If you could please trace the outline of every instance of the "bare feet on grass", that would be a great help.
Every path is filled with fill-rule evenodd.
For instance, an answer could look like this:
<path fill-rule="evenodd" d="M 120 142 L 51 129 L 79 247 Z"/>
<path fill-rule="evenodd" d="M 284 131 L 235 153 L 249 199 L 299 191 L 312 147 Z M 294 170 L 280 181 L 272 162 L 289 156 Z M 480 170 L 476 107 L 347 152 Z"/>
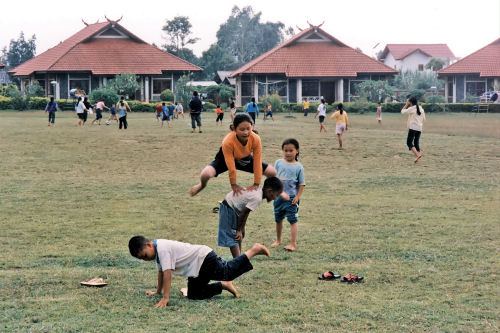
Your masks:
<path fill-rule="evenodd" d="M 417 163 L 422 156 L 421 154 L 419 155 L 418 155 L 414 161 L 414 163 Z"/>
<path fill-rule="evenodd" d="M 245 254 L 248 258 L 249 259 L 257 255 L 265 255 L 268 257 L 270 257 L 270 252 L 267 248 L 267 247 L 259 243 L 255 243 L 252 247 L 252 248 L 246 251 Z"/>
<path fill-rule="evenodd" d="M 191 197 L 192 197 L 199 193 L 202 189 L 203 188 L 201 183 L 198 184 L 190 188 L 189 193 Z"/>
<path fill-rule="evenodd" d="M 281 244 L 281 241 L 276 241 L 270 245 L 272 246 L 270 247 L 274 247 L 273 248 Z"/>
<path fill-rule="evenodd" d="M 223 291 L 224 290 L 226 290 L 233 294 L 236 299 L 237 297 L 238 299 L 239 295 L 232 282 L 233 281 L 221 281 Z"/>
<path fill-rule="evenodd" d="M 180 291 L 184 297 L 187 297 L 188 293 L 188 289 L 186 288 L 181 288 Z"/>
<path fill-rule="evenodd" d="M 290 244 L 286 246 L 285 245 L 284 249 L 291 252 L 295 251 L 296 247 L 294 245 Z"/>

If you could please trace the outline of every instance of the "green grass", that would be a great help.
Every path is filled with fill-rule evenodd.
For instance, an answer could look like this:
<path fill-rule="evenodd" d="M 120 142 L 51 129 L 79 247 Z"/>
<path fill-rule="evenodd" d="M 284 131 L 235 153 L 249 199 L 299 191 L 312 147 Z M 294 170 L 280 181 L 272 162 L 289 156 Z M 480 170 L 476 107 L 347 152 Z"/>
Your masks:
<path fill-rule="evenodd" d="M 60 332 L 225 331 L 289 332 L 298 331 L 498 331 L 500 224 L 500 115 L 428 114 L 421 142 L 424 156 L 417 166 L 406 146 L 406 116 L 385 113 L 382 127 L 377 125 L 374 114 L 350 115 L 351 126 L 345 137 L 345 151 L 338 151 L 333 122 L 327 121 L 328 134 L 319 134 L 319 126 L 313 117 L 290 119 L 278 114 L 275 122 L 258 120 L 257 125 L 262 139 L 264 160 L 270 163 L 281 157 L 281 140 L 291 136 L 299 140 L 307 184 L 301 201 L 298 250 L 294 253 L 272 248 L 272 258 L 257 257 L 253 260 L 255 269 L 234 281 L 243 298 L 233 300 L 227 292 L 208 301 L 190 301 L 179 295 L 186 279 L 174 276 L 169 308 L 154 309 L 157 298 L 145 296 L 145 290 L 156 288 L 156 265 L 131 258 L 126 243 L 135 234 L 208 245 L 223 257 L 230 258 L 229 249 L 217 247 L 217 215 L 210 212 L 230 189 L 227 173 L 211 181 L 208 187 L 193 199 L 188 196 L 188 188 L 197 182 L 200 169 L 213 159 L 229 124 L 216 128 L 214 114 L 203 114 L 204 134 L 191 134 L 188 119 L 173 122 L 173 127 L 160 129 L 151 114 L 130 114 L 128 131 L 118 131 L 114 125 L 77 128 L 73 112 L 57 113 L 56 128 L 48 128 L 43 112 L 1 112 L 0 117 L 0 243 L 0 331 Z M 272 205 L 264 204 L 249 217 L 243 248 L 257 242 L 272 244 L 275 236 Z M 317 281 L 317 276 L 326 270 L 364 275 L 366 282 L 356 285 Z M 81 288 L 78 282 L 94 277 L 104 277 L 110 284 L 103 289 Z M 253 176 L 241 172 L 237 175 L 242 185 L 251 184 Z M 289 241 L 289 226 L 284 227 L 284 241 Z"/>

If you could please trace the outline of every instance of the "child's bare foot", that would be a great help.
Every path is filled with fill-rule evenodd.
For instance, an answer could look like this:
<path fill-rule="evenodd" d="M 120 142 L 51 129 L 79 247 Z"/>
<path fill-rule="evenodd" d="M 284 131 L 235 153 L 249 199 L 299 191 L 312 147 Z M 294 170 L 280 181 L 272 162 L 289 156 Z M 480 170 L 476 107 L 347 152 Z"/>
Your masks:
<path fill-rule="evenodd" d="M 418 155 L 414 161 L 414 163 L 417 163 L 422 156 L 423 155 Z"/>
<path fill-rule="evenodd" d="M 239 295 L 232 282 L 230 281 L 221 281 L 222 287 L 222 289 L 226 290 L 233 294 L 236 299 L 237 297 L 238 299 Z"/>
<path fill-rule="evenodd" d="M 272 245 L 271 243 L 271 247 L 275 247 L 281 244 L 281 241 L 275 241 Z"/>
<path fill-rule="evenodd" d="M 291 252 L 295 251 L 296 247 L 293 245 L 290 244 L 286 246 L 285 245 L 284 249 Z"/>
<path fill-rule="evenodd" d="M 270 257 L 270 251 L 263 245 L 259 243 L 255 243 L 252 247 L 252 248 L 246 251 L 245 254 L 248 258 L 249 259 L 257 255 L 265 255 L 268 257 Z"/>
<path fill-rule="evenodd" d="M 181 288 L 180 290 L 184 297 L 187 297 L 188 293 L 188 289 L 186 288 Z"/>
<path fill-rule="evenodd" d="M 202 190 L 202 184 L 200 183 L 190 188 L 189 193 L 191 197 L 194 196 Z"/>

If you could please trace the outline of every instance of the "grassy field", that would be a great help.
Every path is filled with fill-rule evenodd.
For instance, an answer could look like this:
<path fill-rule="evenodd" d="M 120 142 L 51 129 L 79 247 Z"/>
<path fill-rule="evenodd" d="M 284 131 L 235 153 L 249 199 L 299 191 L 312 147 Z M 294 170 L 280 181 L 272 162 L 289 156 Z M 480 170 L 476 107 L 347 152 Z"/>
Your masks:
<path fill-rule="evenodd" d="M 166 238 L 211 246 L 222 257 L 230 258 L 229 249 L 217 247 L 217 215 L 211 211 L 230 189 L 227 173 L 211 181 L 208 187 L 193 199 L 188 196 L 188 188 L 197 182 L 200 169 L 211 161 L 228 129 L 227 120 L 223 127 L 215 127 L 215 114 L 203 114 L 204 134 L 191 134 L 188 119 L 173 121 L 173 127 L 160 129 L 152 114 L 130 114 L 128 131 L 119 131 L 115 125 L 77 128 L 73 112 L 57 113 L 56 127 L 48 128 L 43 112 L 0 112 L 0 331 L 60 332 L 253 331 L 259 332 L 376 331 L 491 332 L 499 330 L 500 286 L 497 279 L 500 272 L 500 115 L 428 114 L 422 137 L 423 158 L 416 166 L 406 146 L 406 116 L 385 113 L 382 127 L 377 125 L 374 114 L 350 115 L 351 126 L 344 139 L 345 151 L 338 151 L 333 122 L 327 121 L 328 134 L 320 134 L 318 122 L 310 116 L 290 119 L 278 114 L 275 122 L 256 121 L 262 139 L 264 160 L 270 163 L 281 157 L 281 141 L 294 136 L 301 144 L 301 161 L 305 167 L 307 185 L 301 201 L 298 248 L 294 253 L 272 248 L 272 258 L 258 257 L 253 260 L 255 269 L 234 281 L 242 298 L 234 299 L 227 292 L 208 301 L 189 301 L 178 292 L 186 283 L 185 279 L 174 276 L 169 308 L 155 309 L 152 305 L 160 299 L 144 295 L 146 290 L 156 288 L 156 265 L 131 258 L 126 247 L 130 237 L 139 233 L 151 238 Z M 272 205 L 264 203 L 249 219 L 243 249 L 258 241 L 270 246 L 275 238 Z M 318 281 L 316 276 L 327 270 L 365 275 L 365 282 L 357 285 Z M 83 288 L 78 282 L 94 277 L 104 277 L 110 285 L 102 289 Z M 253 176 L 239 172 L 238 177 L 242 185 L 251 184 Z M 289 241 L 289 227 L 285 222 L 283 242 Z"/>

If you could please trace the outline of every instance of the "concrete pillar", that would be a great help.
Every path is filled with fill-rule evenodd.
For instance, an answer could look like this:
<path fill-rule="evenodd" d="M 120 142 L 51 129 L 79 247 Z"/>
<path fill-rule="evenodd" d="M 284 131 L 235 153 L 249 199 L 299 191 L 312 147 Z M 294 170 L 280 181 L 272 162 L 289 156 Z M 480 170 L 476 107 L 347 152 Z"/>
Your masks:
<path fill-rule="evenodd" d="M 344 102 L 343 91 L 344 93 L 343 79 L 339 79 L 337 82 L 337 97 L 338 101 L 343 103 Z"/>
<path fill-rule="evenodd" d="M 456 99 L 456 77 L 453 77 L 453 96 L 452 103 L 456 103 L 457 102 Z"/>
<path fill-rule="evenodd" d="M 140 84 L 141 88 L 141 101 L 145 101 L 144 88 L 144 76 L 141 76 L 141 80 Z"/>
<path fill-rule="evenodd" d="M 297 79 L 297 103 L 302 103 L 302 79 Z"/>
<path fill-rule="evenodd" d="M 236 97 L 236 101 L 235 99 L 236 106 L 241 106 L 241 76 L 237 76 L 236 79 L 236 93 L 235 91 Z"/>
<path fill-rule="evenodd" d="M 497 91 L 500 90 L 500 78 L 494 78 L 494 82 L 493 89 Z"/>
<path fill-rule="evenodd" d="M 256 76 L 252 76 L 252 80 L 254 83 L 254 93 L 255 101 L 257 102 L 259 101 L 258 86 L 258 81 Z M 266 79 L 267 81 L 267 76 Z"/>
<path fill-rule="evenodd" d="M 149 87 L 149 78 L 147 75 L 145 78 L 145 102 L 148 103 L 149 103 L 150 90 Z"/>

